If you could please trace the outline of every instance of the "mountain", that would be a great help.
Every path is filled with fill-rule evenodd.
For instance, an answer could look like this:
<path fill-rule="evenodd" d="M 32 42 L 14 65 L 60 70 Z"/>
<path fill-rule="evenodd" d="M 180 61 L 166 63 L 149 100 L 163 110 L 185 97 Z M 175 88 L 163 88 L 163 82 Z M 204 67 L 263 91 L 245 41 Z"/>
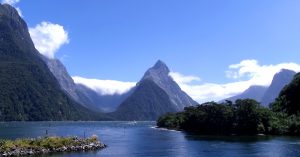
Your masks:
<path fill-rule="evenodd" d="M 275 74 L 271 83 L 269 87 L 259 86 L 251 86 L 246 90 L 242 93 L 238 95 L 225 99 L 226 100 L 234 101 L 238 99 L 244 99 L 248 98 L 253 99 L 259 102 L 264 106 L 268 106 L 270 103 L 274 102 L 276 98 L 284 87 L 291 82 L 293 78 L 296 73 L 293 71 L 285 69 L 282 69 L 281 71 Z"/>
<path fill-rule="evenodd" d="M 102 95 L 82 84 L 76 84 L 70 75 L 69 75 L 67 70 L 63 64 L 57 59 L 51 59 L 44 57 L 43 58 L 44 62 L 46 63 L 49 69 L 56 78 L 58 81 L 62 89 L 72 98 L 83 106 L 92 110 L 94 110 L 100 112 L 111 112 L 115 110 L 118 106 L 123 101 L 127 98 L 130 93 L 131 92 L 128 92 L 124 94 L 118 95 L 120 94 L 110 95 Z"/>
<path fill-rule="evenodd" d="M 191 106 L 199 104 L 196 102 L 183 91 L 181 89 L 178 85 L 169 75 L 170 71 L 166 64 L 162 61 L 158 60 L 154 66 L 148 70 L 147 70 L 142 79 L 143 80 L 144 80 L 148 79 L 153 81 L 161 88 L 165 91 L 170 98 L 171 102 L 175 105 L 177 111 L 180 111 L 184 109 L 184 107 Z"/>
<path fill-rule="evenodd" d="M 97 114 L 88 110 L 77 103 L 70 98 L 62 91 L 59 84 L 46 65 L 38 51 L 35 48 L 29 34 L 27 25 L 23 19 L 19 16 L 17 10 L 6 4 L 0 4 L 0 121 L 16 121 L 23 120 L 37 121 L 46 120 L 85 120 L 97 118 Z"/>
<path fill-rule="evenodd" d="M 292 81 L 296 72 L 290 70 L 284 69 L 283 68 L 280 72 L 274 75 L 272 82 L 268 89 L 264 94 L 262 97 L 261 101 L 262 105 L 267 106 L 275 100 L 278 96 L 281 90 Z"/>
<path fill-rule="evenodd" d="M 265 93 L 267 91 L 268 87 L 262 86 L 257 86 L 253 85 L 255 86 L 251 86 L 243 92 L 242 93 L 232 97 L 226 99 L 224 100 L 229 100 L 233 102 L 234 102 L 238 99 L 253 99 L 259 101 L 260 101 L 262 97 Z M 223 99 L 221 102 L 224 101 Z"/>
<path fill-rule="evenodd" d="M 49 58 L 42 56 L 43 59 L 47 65 L 49 69 L 55 77 L 59 83 L 62 89 L 68 94 L 75 100 L 83 104 L 84 104 L 80 99 L 80 97 L 77 92 L 76 85 L 71 77 L 68 73 L 64 65 L 57 59 L 49 59 Z"/>
<path fill-rule="evenodd" d="M 288 114 L 288 115 L 299 114 L 300 112 L 300 99 L 299 95 L 300 91 L 300 73 L 297 73 L 294 77 L 292 81 L 286 86 L 282 89 L 278 97 L 275 102 L 271 105 L 273 110 L 280 112 L 284 112 Z"/>
<path fill-rule="evenodd" d="M 169 75 L 169 69 L 163 61 L 158 61 L 153 67 L 146 71 L 142 79 L 138 82 L 131 95 L 119 106 L 115 112 L 110 114 L 115 117 L 119 120 L 156 120 L 160 116 L 166 113 L 171 112 L 182 111 L 185 107 L 190 106 L 198 104 L 184 92 L 180 88 L 176 83 Z"/>
<path fill-rule="evenodd" d="M 115 116 L 119 120 L 155 120 L 160 116 L 166 113 L 171 112 L 176 112 L 176 106 L 171 102 L 169 97 L 165 91 L 159 87 L 156 83 L 151 80 L 142 80 L 136 88 L 132 95 L 125 100 L 117 109 L 117 111 L 113 113 L 114 118 Z"/>

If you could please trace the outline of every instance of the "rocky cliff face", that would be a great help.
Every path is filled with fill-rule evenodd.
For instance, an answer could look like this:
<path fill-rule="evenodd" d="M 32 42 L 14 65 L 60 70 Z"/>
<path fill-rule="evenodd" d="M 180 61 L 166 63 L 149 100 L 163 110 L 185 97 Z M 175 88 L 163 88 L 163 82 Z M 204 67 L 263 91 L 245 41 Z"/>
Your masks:
<path fill-rule="evenodd" d="M 68 94 L 75 100 L 79 102 L 81 102 L 77 93 L 76 85 L 71 77 L 68 73 L 64 65 L 57 59 L 50 59 L 43 56 L 43 59 L 47 65 L 49 69 L 56 78 L 58 81 L 62 89 Z"/>

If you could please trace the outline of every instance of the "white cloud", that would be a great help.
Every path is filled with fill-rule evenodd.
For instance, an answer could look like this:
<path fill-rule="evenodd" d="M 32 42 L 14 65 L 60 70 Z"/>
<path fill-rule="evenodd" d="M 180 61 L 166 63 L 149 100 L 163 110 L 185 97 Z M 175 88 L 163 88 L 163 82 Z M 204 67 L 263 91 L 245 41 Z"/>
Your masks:
<path fill-rule="evenodd" d="M 105 80 L 93 79 L 89 79 L 77 76 L 72 76 L 73 79 L 76 84 L 81 84 L 86 86 L 93 90 L 102 95 L 109 95 L 118 94 L 122 94 L 127 92 L 136 85 L 136 82 L 125 82 L 113 80 Z"/>
<path fill-rule="evenodd" d="M 241 63 L 231 65 L 230 64 L 229 69 L 226 73 L 227 77 L 237 79 L 245 79 L 252 85 L 259 85 L 268 86 L 271 82 L 274 74 L 278 72 L 282 69 L 289 69 L 298 72 L 300 71 L 300 65 L 295 63 L 282 63 L 274 65 L 261 65 L 255 60 L 244 60 L 240 62 Z"/>
<path fill-rule="evenodd" d="M 70 43 L 69 42 L 68 32 L 64 29 L 64 27 L 58 24 L 54 24 L 49 22 L 41 22 L 41 23 L 37 25 L 33 28 L 29 28 L 29 32 L 34 43 L 36 48 L 40 53 L 49 58 L 54 58 L 57 51 L 62 45 Z"/>
<path fill-rule="evenodd" d="M 199 77 L 195 76 L 185 76 L 177 72 L 170 72 L 169 75 L 178 83 L 182 84 L 186 83 L 190 83 L 194 81 L 201 81 L 201 79 Z"/>
<path fill-rule="evenodd" d="M 3 0 L 2 3 L 4 3 L 8 4 L 13 5 L 17 4 L 20 0 Z"/>
<path fill-rule="evenodd" d="M 20 8 L 15 6 L 16 4 L 20 2 L 20 0 L 2 0 L 3 5 L 4 4 L 8 4 L 16 8 L 16 9 L 21 17 L 23 17 L 22 12 Z"/>
<path fill-rule="evenodd" d="M 200 103 L 208 101 L 217 101 L 233 96 L 242 92 L 248 88 L 252 85 L 257 85 L 268 86 L 271 82 L 274 75 L 282 69 L 289 69 L 298 72 L 300 71 L 300 65 L 295 63 L 284 63 L 273 65 L 261 65 L 255 60 L 244 60 L 237 64 L 230 65 L 228 71 L 226 71 L 226 77 L 233 78 L 233 82 L 221 84 L 204 82 L 200 84 L 195 84 L 197 85 L 192 84 L 188 81 L 181 81 L 173 75 L 171 75 L 173 78 L 179 85 L 182 89 L 184 91 L 188 94 L 194 99 Z"/>

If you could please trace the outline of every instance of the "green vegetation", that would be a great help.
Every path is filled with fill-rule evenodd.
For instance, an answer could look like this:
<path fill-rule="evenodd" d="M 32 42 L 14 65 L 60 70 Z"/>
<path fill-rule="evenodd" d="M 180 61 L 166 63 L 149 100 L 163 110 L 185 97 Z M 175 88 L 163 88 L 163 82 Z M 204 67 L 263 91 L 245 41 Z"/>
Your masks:
<path fill-rule="evenodd" d="M 88 144 L 93 142 L 97 142 L 99 140 L 95 137 L 92 137 L 87 139 L 83 141 L 82 142 L 73 137 L 64 137 L 66 138 L 60 137 L 46 137 L 48 138 L 34 139 L 19 139 L 12 141 L 14 140 L 4 140 L 0 141 L 0 150 L 1 152 L 5 151 L 9 151 L 14 149 L 17 148 L 26 149 L 37 148 L 50 149 L 59 148 L 65 146 L 74 146 L 79 145 L 83 143 Z"/>
<path fill-rule="evenodd" d="M 159 127 L 163 127 L 196 132 L 203 134 L 254 134 L 271 132 L 270 122 L 269 120 L 272 115 L 271 111 L 259 105 L 259 103 L 254 100 L 248 99 L 243 100 L 237 100 L 234 104 L 230 101 L 223 103 L 219 104 L 214 102 L 210 102 L 199 105 L 195 107 L 189 107 L 185 108 L 184 112 L 177 113 L 173 114 L 169 114 L 159 118 L 157 124 Z"/>
<path fill-rule="evenodd" d="M 294 78 L 290 84 L 283 88 L 275 102 L 270 105 L 271 109 L 278 115 L 279 115 L 274 123 L 279 126 L 278 128 L 278 132 L 281 133 L 287 132 L 289 134 L 296 135 L 300 135 L 300 96 L 299 98 L 300 90 L 300 73 L 299 73 L 294 76 Z"/>
<path fill-rule="evenodd" d="M 300 112 L 300 95 L 299 97 L 300 91 L 300 73 L 299 73 L 295 75 L 293 80 L 290 84 L 283 88 L 275 102 L 276 103 L 271 104 L 271 108 L 276 112 L 284 112 L 288 114 L 289 115 L 298 115 Z"/>
<path fill-rule="evenodd" d="M 250 99 L 246 99 L 242 100 L 240 99 L 233 103 L 229 101 L 219 104 L 214 102 L 210 102 L 199 105 L 195 107 L 187 107 L 183 112 L 175 113 L 170 113 L 163 116 L 158 119 L 157 124 L 158 127 L 162 127 L 170 129 L 182 130 L 187 131 L 196 132 L 200 134 L 227 134 L 248 135 L 265 134 L 282 135 L 286 134 L 291 135 L 300 135 L 300 116 L 294 115 L 289 115 L 283 112 L 275 112 L 269 109 L 262 106 L 254 100 Z"/>
<path fill-rule="evenodd" d="M 28 139 L 6 140 L 0 140 L 0 152 L 1 154 L 20 155 L 30 155 L 46 153 L 55 152 L 72 151 L 91 150 L 100 149 L 105 147 L 105 145 L 100 143 L 97 137 L 98 136 L 92 136 L 92 137 L 84 139 L 79 138 L 75 137 L 49 137 L 34 139 Z"/>

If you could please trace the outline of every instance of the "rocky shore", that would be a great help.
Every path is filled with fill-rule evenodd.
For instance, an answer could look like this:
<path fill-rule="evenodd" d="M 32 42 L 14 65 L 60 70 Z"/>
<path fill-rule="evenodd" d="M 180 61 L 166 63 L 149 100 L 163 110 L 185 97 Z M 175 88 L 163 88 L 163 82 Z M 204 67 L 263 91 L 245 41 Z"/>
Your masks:
<path fill-rule="evenodd" d="M 89 138 L 65 137 L 49 137 L 34 139 L 18 139 L 13 141 L 9 140 L 4 140 L 0 141 L 0 156 L 25 156 L 38 155 L 52 153 L 66 152 L 87 151 L 99 150 L 104 148 L 107 147 L 107 146 L 99 141 L 97 137 L 94 136 Z"/>

